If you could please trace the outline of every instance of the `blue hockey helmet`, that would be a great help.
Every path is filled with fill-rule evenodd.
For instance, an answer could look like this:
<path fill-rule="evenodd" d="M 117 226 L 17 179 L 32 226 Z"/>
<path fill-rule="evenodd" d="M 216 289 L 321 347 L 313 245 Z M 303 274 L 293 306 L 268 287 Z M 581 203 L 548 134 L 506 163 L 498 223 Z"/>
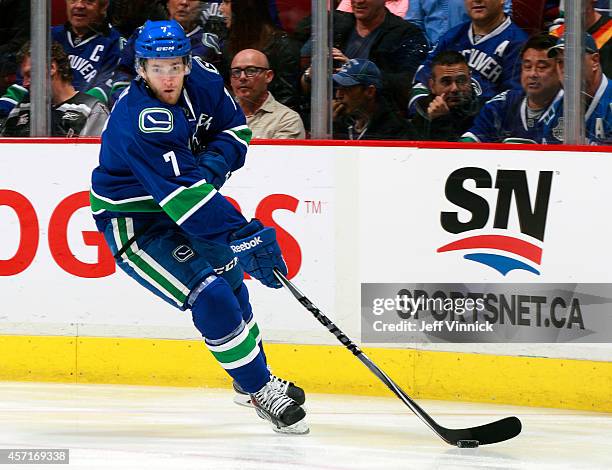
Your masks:
<path fill-rule="evenodd" d="M 152 21 L 148 20 L 145 24 L 135 42 L 135 52 L 136 58 L 144 59 L 153 58 L 172 58 L 189 56 L 191 52 L 191 44 L 180 24 L 175 20 Z"/>
<path fill-rule="evenodd" d="M 135 66 L 136 72 L 140 74 L 139 69 L 144 69 L 144 62 L 148 59 L 158 59 L 182 57 L 186 66 L 186 74 L 189 74 L 191 69 L 191 44 L 181 25 L 175 20 L 152 21 L 148 20 L 142 28 L 135 42 Z"/>

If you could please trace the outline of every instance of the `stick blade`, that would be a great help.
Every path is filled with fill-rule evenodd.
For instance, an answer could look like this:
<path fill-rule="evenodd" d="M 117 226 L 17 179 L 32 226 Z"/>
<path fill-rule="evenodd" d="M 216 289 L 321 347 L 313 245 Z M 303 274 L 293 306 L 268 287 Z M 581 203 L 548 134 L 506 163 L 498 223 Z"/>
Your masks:
<path fill-rule="evenodd" d="M 448 442 L 453 445 L 457 445 L 457 441 L 468 440 L 476 440 L 481 445 L 491 444 L 511 439 L 517 436 L 522 431 L 522 422 L 516 417 L 512 416 L 490 423 L 472 428 L 448 430 Z"/>

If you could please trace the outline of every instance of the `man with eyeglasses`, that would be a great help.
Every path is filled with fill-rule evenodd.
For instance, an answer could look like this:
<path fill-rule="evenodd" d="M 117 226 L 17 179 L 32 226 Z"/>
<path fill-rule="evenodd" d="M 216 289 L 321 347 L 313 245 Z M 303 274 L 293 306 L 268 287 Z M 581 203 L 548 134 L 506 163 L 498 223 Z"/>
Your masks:
<path fill-rule="evenodd" d="M 478 115 L 469 131 L 463 134 L 461 140 L 467 142 L 518 143 L 541 143 L 543 138 L 545 121 L 547 115 L 554 109 L 555 105 L 563 96 L 563 91 L 557 74 L 554 60 L 547 57 L 548 50 L 556 44 L 556 39 L 548 34 L 531 37 L 524 45 L 520 55 L 521 61 L 521 71 L 520 80 L 522 89 L 505 91 L 488 101 Z"/>
<path fill-rule="evenodd" d="M 273 228 L 264 226 L 256 218 L 249 221 L 218 191 L 232 172 L 243 166 L 251 135 L 243 113 L 225 89 L 222 77 L 196 57 L 192 62 L 190 41 L 177 21 L 146 22 L 135 43 L 137 77 L 123 93 L 115 105 L 103 134 L 98 167 L 93 170 L 90 201 L 97 227 L 103 234 L 120 268 L 142 286 L 181 311 L 190 310 L 194 324 L 204 339 L 204 343 L 220 365 L 234 380 L 236 390 L 247 398 L 241 404 L 254 408 L 258 416 L 270 422 L 276 432 L 302 434 L 308 432 L 303 408 L 304 390 L 271 374 L 268 368 L 260 332 L 252 312 L 248 290 L 243 280 L 245 271 L 268 287 L 282 288 L 274 273 L 274 268 L 286 275 L 287 269 Z"/>
<path fill-rule="evenodd" d="M 412 121 L 419 140 L 442 141 L 455 141 L 472 126 L 475 117 L 479 112 L 481 105 L 473 89 L 469 67 L 463 55 L 455 51 L 443 51 L 432 59 L 431 76 L 428 82 L 430 93 L 426 99 L 421 100 L 416 103 L 416 111 Z"/>
<path fill-rule="evenodd" d="M 269 67 L 269 63 L 265 53 L 252 49 L 246 49 L 237 53 L 231 62 L 230 76 L 231 86 L 235 97 L 245 114 L 248 126 L 252 130 L 254 138 L 273 139 L 303 139 L 305 135 L 304 125 L 298 113 L 275 100 L 273 96 L 268 90 L 268 86 L 274 78 L 274 73 Z"/>

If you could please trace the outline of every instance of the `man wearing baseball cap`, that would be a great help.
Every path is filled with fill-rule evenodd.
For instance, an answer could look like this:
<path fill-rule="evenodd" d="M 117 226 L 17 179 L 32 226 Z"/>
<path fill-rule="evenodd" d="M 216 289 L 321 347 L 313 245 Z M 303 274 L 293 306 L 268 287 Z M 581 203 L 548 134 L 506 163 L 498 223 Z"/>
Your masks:
<path fill-rule="evenodd" d="M 599 51 L 595 41 L 590 34 L 585 33 L 584 38 L 585 54 L 583 55 L 584 85 L 583 92 L 586 98 L 585 129 L 585 135 L 588 143 L 592 145 L 612 145 L 612 83 L 602 71 Z M 544 143 L 563 143 L 563 100 L 560 100 L 553 109 L 550 115 L 545 117 Z M 557 44 L 549 49 L 548 56 L 556 59 L 558 76 L 563 84 L 565 37 L 562 37 Z"/>
<path fill-rule="evenodd" d="M 371 61 L 364 59 L 350 59 L 337 73 L 333 74 L 333 80 L 335 87 L 335 98 L 332 105 L 333 113 L 333 131 L 335 139 L 356 140 L 409 140 L 415 137 L 413 129 L 410 123 L 402 118 L 398 114 L 381 94 L 382 86 L 382 76 L 378 67 Z"/>

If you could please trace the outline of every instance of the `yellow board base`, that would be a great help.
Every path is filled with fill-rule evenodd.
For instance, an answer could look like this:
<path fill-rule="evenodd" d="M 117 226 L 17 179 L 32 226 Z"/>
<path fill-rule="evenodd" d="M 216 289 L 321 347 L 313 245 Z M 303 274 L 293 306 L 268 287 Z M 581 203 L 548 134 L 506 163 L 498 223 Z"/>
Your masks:
<path fill-rule="evenodd" d="M 591 361 L 545 358 L 519 357 L 403 349 L 365 348 L 368 356 L 414 398 L 500 403 L 527 406 L 550 407 L 612 412 L 612 363 Z M 206 349 L 202 341 L 120 338 L 40 336 L 0 336 L 0 380 L 127 384 L 170 386 L 230 387 L 232 382 Z M 266 353 L 276 374 L 297 382 L 309 392 L 383 396 L 392 393 L 342 346 L 266 344 Z"/>

